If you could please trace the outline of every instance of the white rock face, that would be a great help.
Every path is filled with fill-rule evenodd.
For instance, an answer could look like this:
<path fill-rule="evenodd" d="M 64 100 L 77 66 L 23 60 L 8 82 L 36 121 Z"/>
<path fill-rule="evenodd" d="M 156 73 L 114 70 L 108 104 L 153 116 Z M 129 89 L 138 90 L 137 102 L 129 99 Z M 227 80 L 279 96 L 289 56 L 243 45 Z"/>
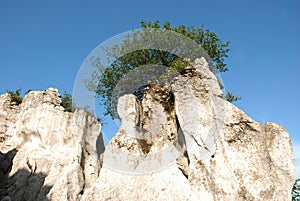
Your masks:
<path fill-rule="evenodd" d="M 18 150 L 16 154 L 13 158 L 13 163 L 9 175 L 3 175 L 3 180 L 0 192 L 0 200 L 6 196 L 6 199 L 17 200 L 79 200 L 81 194 L 95 182 L 99 175 L 100 167 L 99 155 L 104 151 L 104 147 L 101 132 L 101 126 L 98 121 L 81 110 L 76 111 L 73 113 L 67 112 L 60 106 L 61 100 L 57 89 L 50 88 L 45 91 L 33 91 L 28 93 L 21 104 L 17 106 L 10 101 L 10 96 L 7 94 L 0 96 L 0 105 L 1 133 L 2 139 L 0 145 L 2 153 L 9 152 L 15 148 Z"/>
<path fill-rule="evenodd" d="M 196 65 L 194 70 L 184 76 L 178 78 L 172 87 L 175 97 L 176 113 L 178 117 L 181 128 L 186 139 L 187 152 L 189 157 L 188 178 L 189 184 L 198 195 L 200 200 L 289 200 L 291 197 L 291 191 L 294 181 L 295 171 L 294 156 L 290 138 L 288 133 L 280 126 L 274 123 L 268 123 L 261 125 L 253 120 L 240 110 L 230 103 L 222 99 L 222 93 L 220 83 L 217 79 L 208 69 L 201 59 L 201 65 Z"/>
<path fill-rule="evenodd" d="M 289 134 L 283 127 L 274 123 L 259 124 L 246 115 L 243 111 L 223 99 L 222 84 L 210 70 L 205 58 L 196 59 L 194 67 L 189 68 L 186 74 L 176 77 L 171 87 L 172 94 L 163 87 L 153 86 L 147 88 L 141 104 L 134 95 L 124 95 L 118 101 L 118 113 L 122 120 L 120 129 L 106 147 L 105 152 L 100 132 L 101 124 L 81 110 L 74 113 L 63 112 L 57 90 L 49 89 L 43 92 L 30 92 L 19 106 L 12 104 L 8 94 L 0 96 L 0 200 L 77 200 L 82 201 L 111 200 L 185 200 L 226 201 L 230 200 L 273 201 L 291 200 L 291 192 L 294 181 L 295 171 L 294 156 Z"/>

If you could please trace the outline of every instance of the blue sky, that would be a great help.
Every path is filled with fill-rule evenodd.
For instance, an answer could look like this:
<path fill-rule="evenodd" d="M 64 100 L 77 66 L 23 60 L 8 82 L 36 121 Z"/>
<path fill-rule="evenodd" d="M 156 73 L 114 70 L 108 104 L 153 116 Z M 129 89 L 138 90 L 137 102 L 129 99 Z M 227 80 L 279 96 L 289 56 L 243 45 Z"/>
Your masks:
<path fill-rule="evenodd" d="M 217 33 L 222 40 L 231 42 L 229 56 L 226 60 L 230 71 L 221 75 L 227 89 L 243 98 L 235 104 L 258 122 L 263 123 L 267 121 L 276 122 L 284 126 L 291 135 L 296 154 L 298 168 L 300 165 L 300 129 L 299 124 L 300 108 L 299 77 L 300 29 L 300 2 L 296 0 L 260 1 L 256 0 L 220 1 L 173 1 L 95 1 L 91 0 L 83 1 L 61 1 L 56 0 L 50 1 L 17 1 L 3 1 L 0 4 L 0 94 L 7 90 L 24 89 L 43 90 L 49 87 L 57 87 L 61 92 L 66 91 L 71 93 L 77 73 L 83 61 L 94 48 L 109 38 L 126 31 L 138 28 L 140 20 L 158 20 L 162 22 L 169 21 L 175 25 L 191 25 L 200 26 L 203 22 L 207 28 Z"/>

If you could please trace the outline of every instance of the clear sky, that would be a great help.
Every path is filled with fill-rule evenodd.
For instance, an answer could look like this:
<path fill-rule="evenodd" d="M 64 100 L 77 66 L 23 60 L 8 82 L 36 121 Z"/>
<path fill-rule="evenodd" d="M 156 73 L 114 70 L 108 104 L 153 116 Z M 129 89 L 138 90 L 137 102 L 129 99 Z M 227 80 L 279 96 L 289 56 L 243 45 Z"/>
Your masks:
<path fill-rule="evenodd" d="M 255 120 L 261 123 L 268 121 L 276 122 L 284 126 L 290 132 L 296 155 L 297 164 L 300 168 L 300 83 L 299 78 L 300 68 L 298 60 L 300 53 L 300 1 L 296 0 L 258 1 L 260 0 L 204 1 L 199 0 L 171 1 L 154 0 L 150 1 L 114 1 L 74 0 L 64 1 L 60 0 L 44 1 L 22 0 L 9 1 L 1 0 L 0 6 L 0 94 L 7 90 L 24 89 L 43 90 L 49 87 L 56 87 L 62 92 L 66 91 L 71 93 L 76 75 L 83 61 L 94 48 L 109 38 L 126 31 L 138 28 L 140 20 L 158 20 L 163 23 L 169 21 L 175 25 L 200 26 L 203 22 L 207 28 L 217 33 L 222 41 L 231 41 L 229 57 L 225 60 L 230 70 L 222 75 L 226 89 L 242 97 L 242 100 L 234 103 Z M 300 177 L 299 170 L 296 176 Z"/>

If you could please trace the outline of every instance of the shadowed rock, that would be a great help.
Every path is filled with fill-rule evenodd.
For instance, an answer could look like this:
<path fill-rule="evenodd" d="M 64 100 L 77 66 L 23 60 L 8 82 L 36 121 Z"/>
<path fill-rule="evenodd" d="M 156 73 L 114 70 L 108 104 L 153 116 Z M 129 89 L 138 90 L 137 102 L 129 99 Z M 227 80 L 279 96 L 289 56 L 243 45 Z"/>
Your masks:
<path fill-rule="evenodd" d="M 2 153 L 0 150 L 0 187 L 4 185 L 5 184 L 9 174 L 12 168 L 13 162 L 13 160 L 17 152 L 16 148 L 11 150 L 6 153 Z"/>

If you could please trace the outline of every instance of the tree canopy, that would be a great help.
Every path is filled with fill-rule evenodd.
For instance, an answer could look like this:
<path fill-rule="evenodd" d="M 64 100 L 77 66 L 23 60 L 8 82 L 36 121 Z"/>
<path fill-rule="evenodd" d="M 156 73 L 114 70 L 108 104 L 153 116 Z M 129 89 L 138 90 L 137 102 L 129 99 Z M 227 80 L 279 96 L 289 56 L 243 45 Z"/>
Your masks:
<path fill-rule="evenodd" d="M 104 48 L 108 55 L 115 59 L 109 66 L 101 69 L 102 66 L 99 58 L 91 58 L 92 65 L 95 66 L 98 71 L 96 70 L 87 85 L 89 89 L 95 91 L 104 103 L 105 111 L 105 115 L 109 114 L 114 118 L 116 110 L 111 104 L 114 91 L 119 81 L 124 78 L 127 73 L 138 70 L 140 66 L 151 65 L 162 65 L 174 70 L 180 74 L 185 74 L 187 66 L 190 66 L 190 59 L 199 58 L 203 56 L 212 63 L 214 67 L 213 72 L 226 72 L 228 69 L 224 61 L 227 56 L 228 58 L 229 47 L 229 41 L 222 42 L 218 37 L 217 34 L 204 28 L 204 24 L 199 27 L 192 26 L 188 27 L 183 25 L 177 26 L 172 26 L 170 22 L 167 22 L 162 25 L 157 21 L 148 21 L 150 22 L 140 21 L 141 30 L 134 30 L 133 33 L 130 37 L 125 37 L 121 43 L 112 47 L 106 47 Z M 191 40 L 187 42 L 178 40 L 170 39 L 164 35 L 161 39 L 159 35 L 151 36 L 156 38 L 153 40 L 144 30 L 152 29 L 166 31 L 172 31 Z M 231 93 L 227 93 L 227 101 L 233 101 L 241 99 L 235 96 Z M 142 87 L 135 91 L 134 94 L 141 100 L 144 88 Z M 163 46 L 165 45 L 169 49 L 156 49 L 150 48 L 156 45 L 153 41 Z M 199 47 L 202 47 L 200 51 L 190 48 L 190 41 Z M 137 49 L 128 53 L 128 48 Z M 185 55 L 189 55 L 189 57 L 185 59 Z M 206 51 L 201 52 L 202 48 Z"/>

